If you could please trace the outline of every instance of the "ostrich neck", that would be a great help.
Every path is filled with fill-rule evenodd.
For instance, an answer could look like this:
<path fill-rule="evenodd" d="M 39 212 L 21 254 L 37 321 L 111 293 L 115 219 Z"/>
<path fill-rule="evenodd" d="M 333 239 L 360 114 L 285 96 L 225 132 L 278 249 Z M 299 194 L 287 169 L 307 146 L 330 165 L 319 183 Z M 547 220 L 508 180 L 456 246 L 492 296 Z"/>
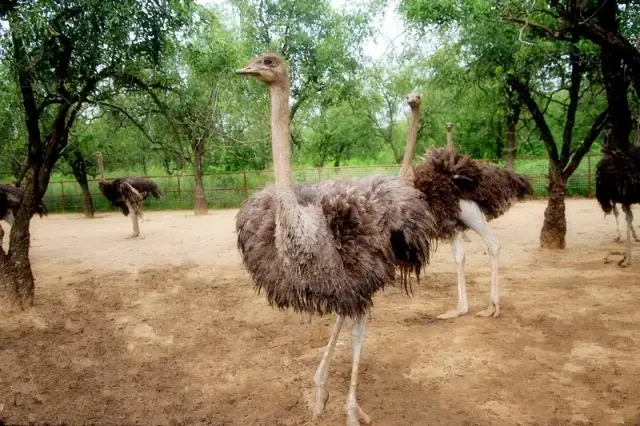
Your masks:
<path fill-rule="evenodd" d="M 415 151 L 419 120 L 420 111 L 418 106 L 411 107 L 411 112 L 408 131 L 407 142 L 404 153 L 403 161 L 400 170 L 400 176 L 406 177 L 410 171 L 413 158 Z"/>
<path fill-rule="evenodd" d="M 271 120 L 272 142 L 273 165 L 275 172 L 275 181 L 277 186 L 282 187 L 292 187 L 290 130 L 289 128 L 290 122 L 289 96 L 290 92 L 288 80 L 286 83 L 274 84 L 270 86 L 271 96 Z"/>
<path fill-rule="evenodd" d="M 104 181 L 104 169 L 103 162 L 102 158 L 99 158 L 98 161 L 98 165 L 100 177 L 100 181 Z"/>

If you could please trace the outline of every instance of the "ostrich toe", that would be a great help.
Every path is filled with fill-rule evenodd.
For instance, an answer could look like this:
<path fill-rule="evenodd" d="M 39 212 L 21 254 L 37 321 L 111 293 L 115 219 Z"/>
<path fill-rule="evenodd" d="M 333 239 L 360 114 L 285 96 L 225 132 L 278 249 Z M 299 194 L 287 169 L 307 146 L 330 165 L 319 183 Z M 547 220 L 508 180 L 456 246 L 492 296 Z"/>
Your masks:
<path fill-rule="evenodd" d="M 371 423 L 370 417 L 361 409 L 359 405 L 356 405 L 354 409 L 347 408 L 347 417 L 346 426 L 360 426 L 361 422 L 367 425 Z"/>
<path fill-rule="evenodd" d="M 445 313 L 438 316 L 437 315 L 437 319 L 450 319 L 458 317 L 463 315 L 467 312 L 466 311 L 462 311 L 458 309 L 454 309 L 446 312 Z"/>
<path fill-rule="evenodd" d="M 500 313 L 500 309 L 499 304 L 493 302 L 492 301 L 488 308 L 484 310 L 479 312 L 475 315 L 485 317 L 498 317 Z"/>
<path fill-rule="evenodd" d="M 317 420 L 319 416 L 323 413 L 326 403 L 329 397 L 329 392 L 324 389 L 324 387 L 316 387 L 316 402 L 313 414 L 313 420 Z"/>

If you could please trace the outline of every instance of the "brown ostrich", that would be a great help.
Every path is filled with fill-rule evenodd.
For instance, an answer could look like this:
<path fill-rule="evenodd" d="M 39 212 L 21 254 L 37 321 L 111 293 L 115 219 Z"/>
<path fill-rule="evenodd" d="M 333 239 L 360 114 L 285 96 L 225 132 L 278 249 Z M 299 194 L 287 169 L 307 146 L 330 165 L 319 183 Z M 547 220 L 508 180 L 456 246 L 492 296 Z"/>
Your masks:
<path fill-rule="evenodd" d="M 422 191 L 429 202 L 429 208 L 439 227 L 437 238 L 450 240 L 458 275 L 458 307 L 437 317 L 441 319 L 449 319 L 465 314 L 468 310 L 468 305 L 464 272 L 464 250 L 460 239 L 469 241 L 464 234 L 465 229 L 472 228 L 485 240 L 492 263 L 492 274 L 489 307 L 478 315 L 498 317 L 499 313 L 498 260 L 500 247 L 496 236 L 490 230 L 486 222 L 505 214 L 514 200 L 521 200 L 527 194 L 532 193 L 532 188 L 525 178 L 508 170 L 472 160 L 467 156 L 462 156 L 451 146 L 446 148 L 429 150 L 423 161 L 412 168 L 411 163 L 415 150 L 418 125 L 420 113 L 421 96 L 412 92 L 407 98 L 411 113 L 407 142 L 400 174 Z M 451 125 L 447 124 L 448 142 L 450 142 Z M 404 275 L 403 280 L 409 280 Z"/>
<path fill-rule="evenodd" d="M 438 316 L 439 319 L 451 319 L 467 313 L 468 307 L 464 269 L 465 254 L 462 245 L 460 233 L 467 229 L 472 229 L 480 235 L 487 247 L 492 267 L 489 307 L 477 314 L 486 317 L 496 317 L 500 314 L 498 276 L 498 262 L 500 247 L 498 239 L 490 229 L 487 222 L 504 214 L 516 200 L 523 200 L 526 195 L 533 192 L 529 181 L 523 176 L 505 169 L 473 160 L 467 155 L 462 155 L 453 147 L 444 148 L 432 148 L 427 151 L 424 161 L 414 166 L 414 184 L 426 197 L 430 210 L 438 225 L 438 239 L 449 239 L 457 269 L 458 302 L 457 308 Z"/>
<path fill-rule="evenodd" d="M 613 211 L 617 219 L 616 204 L 621 204 L 627 224 L 627 238 L 626 253 L 611 252 L 605 258 L 605 262 L 609 263 L 608 256 L 612 254 L 622 254 L 623 258 L 617 264 L 622 267 L 630 266 L 632 258 L 632 234 L 635 239 L 633 227 L 633 215 L 631 209 L 631 204 L 640 203 L 640 148 L 632 146 L 622 149 L 612 144 L 608 138 L 602 147 L 603 156 L 596 169 L 596 197 L 605 215 L 609 214 Z"/>
<path fill-rule="evenodd" d="M 163 195 L 160 189 L 152 180 L 138 177 L 129 177 L 117 178 L 111 181 L 105 181 L 104 175 L 103 155 L 98 151 L 96 154 L 100 175 L 99 186 L 101 192 L 114 207 L 119 207 L 125 216 L 131 215 L 133 226 L 133 233 L 131 238 L 135 238 L 139 236 L 139 231 L 138 216 L 142 217 L 142 203 L 151 194 L 157 199 L 162 199 Z"/>
<path fill-rule="evenodd" d="M 372 298 L 375 293 L 394 281 L 397 261 L 404 261 L 403 265 L 417 273 L 428 262 L 431 249 L 431 236 L 435 235 L 435 225 L 422 194 L 399 177 L 381 176 L 335 181 L 327 181 L 312 185 L 292 185 L 289 109 L 290 85 L 286 63 L 278 54 L 268 53 L 253 59 L 248 66 L 237 71 L 241 75 L 254 77 L 269 86 L 271 98 L 271 127 L 275 186 L 268 186 L 244 202 L 236 218 L 238 247 L 256 290 L 264 290 L 270 305 L 283 309 L 292 308 L 297 312 L 321 315 L 337 314 L 336 324 L 314 378 L 316 392 L 314 418 L 323 412 L 328 395 L 325 387 L 331 358 L 345 317 L 353 318 L 354 322 L 351 332 L 353 347 L 353 364 L 346 406 L 347 426 L 354 426 L 371 421 L 355 401 L 361 350 L 365 338 L 367 314 L 373 304 Z"/>

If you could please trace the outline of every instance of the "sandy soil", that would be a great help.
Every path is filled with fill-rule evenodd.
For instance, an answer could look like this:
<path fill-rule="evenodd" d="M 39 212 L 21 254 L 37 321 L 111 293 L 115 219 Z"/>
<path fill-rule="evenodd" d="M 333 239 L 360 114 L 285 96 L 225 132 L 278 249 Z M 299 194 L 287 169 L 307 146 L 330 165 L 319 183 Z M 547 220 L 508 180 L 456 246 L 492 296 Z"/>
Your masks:
<path fill-rule="evenodd" d="M 33 422 L 114 425 L 193 425 L 308 425 L 311 421 L 312 380 L 334 318 L 314 318 L 312 325 L 301 324 L 299 316 L 270 309 L 263 297 L 255 295 L 237 254 L 233 230 L 234 210 L 223 210 L 198 218 L 184 212 L 149 212 L 141 226 L 143 238 L 129 241 L 130 221 L 117 213 L 91 221 L 69 214 L 33 220 L 32 256 L 37 280 L 36 307 L 18 314 L 0 313 L 0 418 L 10 424 Z M 499 319 L 485 319 L 470 315 L 450 321 L 435 321 L 434 316 L 455 306 L 455 269 L 447 243 L 441 245 L 412 299 L 393 287 L 377 297 L 363 353 L 358 397 L 362 408 L 370 414 L 375 425 L 522 425 L 637 424 L 640 417 L 640 364 L 636 358 L 640 347 L 640 284 L 640 244 L 635 244 L 636 263 L 626 270 L 602 261 L 606 250 L 624 247 L 612 242 L 615 232 L 613 217 L 605 219 L 594 200 L 570 200 L 566 208 L 569 221 L 568 248 L 560 252 L 541 252 L 537 244 L 545 204 L 535 201 L 518 205 L 492 224 L 502 242 L 501 273 L 503 312 Z M 350 369 L 349 323 L 341 335 L 329 377 L 330 400 L 318 425 L 341 425 Z M 490 264 L 479 236 L 469 233 L 473 243 L 465 243 L 471 311 L 483 310 L 489 292 Z"/>

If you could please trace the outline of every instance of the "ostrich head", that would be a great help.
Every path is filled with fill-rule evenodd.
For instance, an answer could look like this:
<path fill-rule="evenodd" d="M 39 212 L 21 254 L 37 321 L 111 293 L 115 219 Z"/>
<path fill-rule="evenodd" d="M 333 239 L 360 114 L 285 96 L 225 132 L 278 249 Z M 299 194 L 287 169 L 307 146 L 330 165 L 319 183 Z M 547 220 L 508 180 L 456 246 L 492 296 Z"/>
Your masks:
<path fill-rule="evenodd" d="M 234 71 L 238 74 L 254 77 L 268 85 L 272 85 L 282 83 L 288 83 L 288 74 L 287 65 L 284 59 L 276 53 L 269 52 L 252 59 L 250 63 L 245 67 Z"/>
<path fill-rule="evenodd" d="M 422 98 L 421 94 L 414 92 L 407 94 L 407 103 L 412 109 L 420 106 Z"/>

